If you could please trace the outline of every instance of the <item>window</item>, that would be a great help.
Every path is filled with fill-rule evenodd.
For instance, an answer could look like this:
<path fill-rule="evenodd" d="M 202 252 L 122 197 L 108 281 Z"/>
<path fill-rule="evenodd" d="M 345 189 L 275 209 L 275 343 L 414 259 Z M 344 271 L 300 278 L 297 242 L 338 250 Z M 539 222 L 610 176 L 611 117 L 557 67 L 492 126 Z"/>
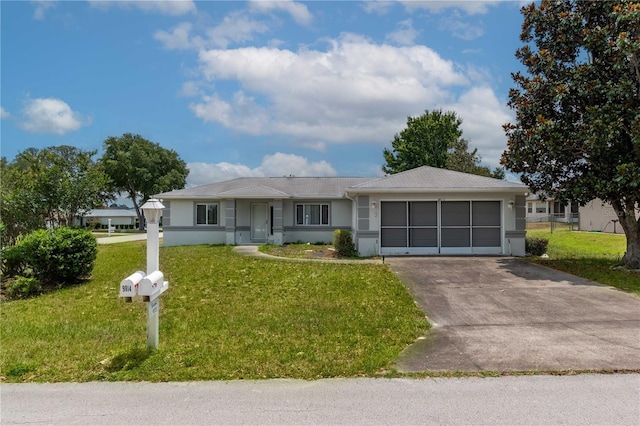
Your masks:
<path fill-rule="evenodd" d="M 314 225 L 318 226 L 323 225 L 329 225 L 329 204 L 296 204 L 296 225 Z"/>
<path fill-rule="evenodd" d="M 546 214 L 547 212 L 547 207 L 546 202 L 538 202 L 540 203 L 536 203 L 536 213 L 541 214 Z"/>
<path fill-rule="evenodd" d="M 218 203 L 208 203 L 206 204 L 196 204 L 196 225 L 218 225 Z"/>
<path fill-rule="evenodd" d="M 527 208 L 528 208 L 527 212 L 531 214 L 532 212 L 533 214 L 533 203 L 529 202 L 528 204 L 527 202 Z"/>

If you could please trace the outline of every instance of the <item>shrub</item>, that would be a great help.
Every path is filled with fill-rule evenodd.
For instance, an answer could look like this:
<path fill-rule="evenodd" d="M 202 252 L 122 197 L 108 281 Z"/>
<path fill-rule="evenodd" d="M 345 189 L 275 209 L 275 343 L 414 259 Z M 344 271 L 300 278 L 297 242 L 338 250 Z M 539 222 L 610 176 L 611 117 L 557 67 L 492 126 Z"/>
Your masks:
<path fill-rule="evenodd" d="M 344 230 L 339 229 L 334 231 L 334 247 L 336 252 L 339 256 L 346 257 L 354 257 L 357 253 L 354 246 L 352 238 L 351 232 Z"/>
<path fill-rule="evenodd" d="M 526 238 L 525 243 L 525 252 L 535 256 L 540 256 L 546 253 L 549 240 L 544 238 Z"/>
<path fill-rule="evenodd" d="M 5 283 L 5 295 L 11 299 L 23 299 L 36 296 L 42 292 L 42 287 L 40 281 L 32 277 L 24 277 L 20 276 Z"/>
<path fill-rule="evenodd" d="M 23 275 L 27 265 L 24 252 L 20 245 L 4 247 L 1 252 L 2 261 L 1 264 L 2 277 L 13 277 Z"/>
<path fill-rule="evenodd" d="M 81 279 L 87 277 L 91 274 L 97 254 L 97 246 L 96 239 L 89 232 L 78 229 L 63 228 L 44 230 L 39 230 L 30 234 L 20 242 L 27 264 L 32 268 L 34 277 L 46 284 L 69 284 L 77 282 Z"/>

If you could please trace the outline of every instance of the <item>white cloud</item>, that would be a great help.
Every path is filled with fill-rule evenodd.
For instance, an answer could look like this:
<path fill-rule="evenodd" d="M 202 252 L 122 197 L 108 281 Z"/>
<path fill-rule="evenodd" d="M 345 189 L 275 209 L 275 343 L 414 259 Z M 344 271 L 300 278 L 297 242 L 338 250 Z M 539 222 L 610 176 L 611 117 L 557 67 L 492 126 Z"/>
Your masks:
<path fill-rule="evenodd" d="M 327 161 L 311 162 L 304 157 L 292 154 L 278 153 L 272 155 L 268 155 L 263 158 L 262 165 L 257 169 L 265 176 L 279 176 L 290 175 L 306 177 L 313 176 L 313 177 L 322 176 L 337 176 L 337 172 Z"/>
<path fill-rule="evenodd" d="M 89 0 L 92 6 L 102 9 L 108 9 L 111 5 L 116 5 L 122 8 L 137 8 L 145 12 L 149 12 L 172 16 L 177 16 L 195 12 L 197 10 L 195 2 L 191 0 L 115 0 L 111 1 L 105 0 Z"/>
<path fill-rule="evenodd" d="M 463 40 L 473 40 L 482 36 L 485 31 L 482 23 L 472 24 L 468 20 L 463 18 L 458 11 L 454 11 L 451 15 L 442 19 L 439 26 L 441 30 L 448 30 L 453 36 Z"/>
<path fill-rule="evenodd" d="M 339 39 L 329 41 L 329 47 L 326 51 L 302 49 L 296 52 L 269 47 L 201 50 L 199 57 L 203 77 L 210 81 L 233 80 L 242 87 L 232 96 L 226 98 L 215 92 L 203 96 L 190 106 L 196 115 L 206 121 L 217 122 L 235 130 L 254 135 L 287 134 L 303 144 L 369 142 L 386 143 L 406 120 L 407 115 L 419 114 L 426 109 L 452 100 L 451 87 L 469 84 L 468 80 L 451 61 L 444 60 L 434 51 L 424 46 L 398 47 L 387 45 L 377 45 L 362 37 L 344 33 Z"/>
<path fill-rule="evenodd" d="M 0 119 L 4 119 L 12 117 L 11 116 L 11 114 L 2 107 L 0 107 Z"/>
<path fill-rule="evenodd" d="M 191 37 L 190 35 L 192 28 L 192 24 L 187 22 L 183 22 L 174 27 L 170 32 L 159 30 L 154 33 L 154 38 L 162 43 L 164 47 L 171 50 L 178 49 L 196 49 L 204 47 L 205 42 L 200 36 Z"/>
<path fill-rule="evenodd" d="M 399 23 L 400 28 L 396 31 L 386 35 L 386 39 L 395 43 L 399 45 L 412 45 L 419 34 L 419 32 L 413 28 L 412 21 L 411 19 L 408 19 Z"/>
<path fill-rule="evenodd" d="M 395 1 L 377 0 L 362 1 L 362 8 L 368 13 L 374 13 L 378 15 L 384 15 L 393 7 L 396 2 Z"/>
<path fill-rule="evenodd" d="M 224 162 L 216 163 L 193 162 L 186 165 L 189 171 L 187 179 L 187 186 L 198 186 L 221 181 L 242 177 L 249 177 L 258 176 L 257 173 L 247 166 L 239 164 L 233 164 Z"/>
<path fill-rule="evenodd" d="M 465 93 L 453 104 L 443 107 L 446 110 L 454 110 L 463 120 L 462 126 L 463 136 L 470 141 L 470 147 L 478 148 L 478 152 L 481 156 L 483 161 L 493 166 L 498 166 L 500 157 L 506 146 L 506 137 L 501 125 L 514 120 L 511 110 L 506 106 L 506 102 L 499 100 L 492 89 L 487 86 L 480 86 L 471 89 Z"/>
<path fill-rule="evenodd" d="M 502 1 L 490 0 L 463 0 L 459 1 L 449 0 L 438 1 L 430 0 L 424 1 L 406 0 L 400 1 L 407 10 L 411 11 L 419 9 L 423 9 L 438 13 L 450 9 L 463 10 L 467 15 L 486 14 L 490 7 L 498 4 Z"/>
<path fill-rule="evenodd" d="M 37 20 L 43 20 L 45 16 L 45 12 L 49 9 L 53 8 L 55 6 L 55 2 L 48 0 L 35 0 L 31 2 L 36 5 L 34 12 L 33 18 Z"/>
<path fill-rule="evenodd" d="M 312 162 L 305 158 L 294 154 L 286 154 L 278 152 L 272 155 L 268 155 L 264 157 L 260 166 L 255 168 L 251 168 L 242 164 L 233 164 L 225 162 L 215 163 L 206 163 L 198 162 L 188 163 L 189 174 L 187 180 L 189 186 L 197 186 L 242 177 L 288 176 L 288 175 L 301 176 L 338 176 L 336 171 L 327 161 Z"/>
<path fill-rule="evenodd" d="M 206 30 L 204 36 L 198 35 L 193 35 L 194 29 L 192 24 L 188 22 L 181 23 L 174 27 L 169 31 L 159 30 L 154 33 L 154 38 L 162 43 L 164 47 L 171 50 L 180 49 L 184 50 L 191 49 L 197 50 L 211 47 L 226 48 L 231 44 L 238 44 L 247 42 L 253 40 L 255 34 L 266 33 L 270 28 L 264 23 L 256 20 L 242 12 L 233 12 L 228 15 L 217 25 Z"/>
<path fill-rule="evenodd" d="M 84 123 L 79 113 L 73 111 L 67 103 L 59 99 L 53 98 L 39 98 L 28 101 L 22 111 L 25 120 L 20 123 L 20 127 L 29 132 L 38 133 L 49 133 L 62 135 L 68 132 L 77 130 L 84 125 L 89 124 L 88 121 Z"/>
<path fill-rule="evenodd" d="M 304 25 L 309 25 L 313 18 L 306 5 L 294 1 L 288 0 L 269 1 L 263 0 L 251 0 L 250 5 L 252 10 L 262 12 L 269 12 L 273 10 L 282 10 L 290 14 L 293 19 L 299 24 Z"/>
<path fill-rule="evenodd" d="M 220 24 L 206 31 L 209 40 L 212 46 L 225 48 L 231 43 L 240 43 L 253 40 L 254 33 L 266 33 L 270 28 L 264 23 L 256 20 L 241 11 L 233 12 L 226 16 Z"/>
<path fill-rule="evenodd" d="M 179 96 L 186 97 L 194 97 L 200 95 L 204 95 L 199 83 L 195 81 L 187 81 L 182 84 L 181 88 L 178 92 Z"/>

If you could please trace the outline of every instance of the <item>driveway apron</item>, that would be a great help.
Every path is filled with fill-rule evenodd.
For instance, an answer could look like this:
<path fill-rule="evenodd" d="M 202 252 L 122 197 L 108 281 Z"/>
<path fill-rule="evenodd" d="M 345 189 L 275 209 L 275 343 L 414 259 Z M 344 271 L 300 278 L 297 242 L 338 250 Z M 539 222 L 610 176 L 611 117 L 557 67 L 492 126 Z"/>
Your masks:
<path fill-rule="evenodd" d="M 514 258 L 476 257 L 392 257 L 385 260 L 404 283 L 434 327 L 406 350 L 396 364 L 398 370 L 408 372 L 431 371 L 492 371 L 623 370 L 640 370 L 640 297 L 584 279 Z"/>

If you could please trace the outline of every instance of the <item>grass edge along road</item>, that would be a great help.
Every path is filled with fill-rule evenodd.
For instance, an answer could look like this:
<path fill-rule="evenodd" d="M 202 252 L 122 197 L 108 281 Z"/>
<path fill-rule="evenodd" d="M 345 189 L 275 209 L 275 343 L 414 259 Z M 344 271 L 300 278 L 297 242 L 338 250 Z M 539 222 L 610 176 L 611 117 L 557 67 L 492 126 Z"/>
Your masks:
<path fill-rule="evenodd" d="M 229 246 L 162 247 L 160 263 L 171 288 L 162 298 L 160 312 L 160 348 L 150 352 L 146 350 L 146 306 L 141 302 L 126 303 L 116 297 L 121 280 L 136 270 L 144 269 L 146 248 L 144 242 L 100 246 L 92 279 L 85 284 L 44 295 L 34 299 L 2 302 L 0 329 L 3 343 L 0 348 L 0 375 L 5 382 L 117 381 L 124 380 L 169 381 L 287 378 L 313 379 L 330 377 L 375 376 L 384 374 L 403 349 L 424 333 L 428 326 L 425 318 L 402 284 L 385 265 L 294 263 L 236 255 Z"/>
<path fill-rule="evenodd" d="M 548 251 L 549 259 L 534 257 L 526 258 L 530 261 L 604 284 L 618 288 L 622 290 L 640 295 L 640 272 L 627 270 L 620 267 L 620 261 L 626 250 L 626 239 L 624 235 L 578 231 L 572 231 L 566 227 L 561 227 L 551 233 L 549 229 L 527 229 L 527 237 L 545 238 L 549 240 Z"/>

